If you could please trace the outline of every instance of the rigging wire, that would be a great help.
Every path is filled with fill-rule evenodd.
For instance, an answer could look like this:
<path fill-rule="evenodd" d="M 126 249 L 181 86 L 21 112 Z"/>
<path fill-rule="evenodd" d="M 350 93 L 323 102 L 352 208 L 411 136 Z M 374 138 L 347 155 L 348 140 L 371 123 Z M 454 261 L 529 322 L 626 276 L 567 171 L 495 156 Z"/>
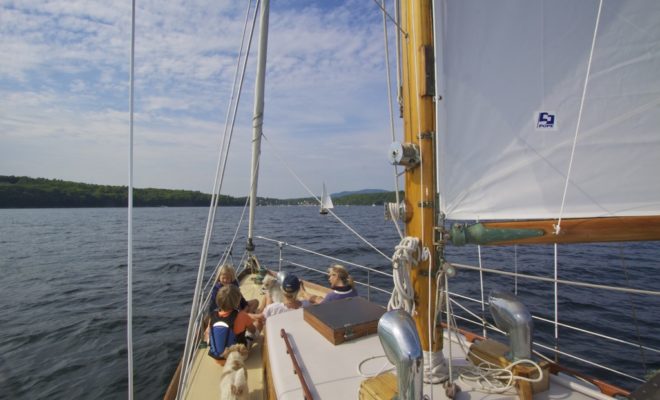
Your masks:
<path fill-rule="evenodd" d="M 518 246 L 516 243 L 514 246 L 514 274 L 515 272 L 514 279 L 514 294 L 517 295 L 518 293 L 518 256 L 517 249 L 518 251 Z"/>
<path fill-rule="evenodd" d="M 570 180 L 577 142 L 581 126 L 582 117 L 585 101 L 589 80 L 593 57 L 597 36 L 600 20 L 603 2 L 604 1 L 600 0 L 597 13 L 590 51 L 582 94 L 581 96 L 575 132 L 571 152 L 570 159 L 563 192 L 561 206 L 559 213 L 558 221 L 555 227 L 555 234 L 558 235 L 561 229 L 561 222 L 563 215 L 568 187 Z"/>
<path fill-rule="evenodd" d="M 401 83 L 402 69 L 400 64 L 402 59 L 401 50 L 401 31 L 396 29 L 396 67 L 397 75 L 396 73 L 397 81 L 397 100 L 399 107 L 400 114 L 401 114 L 402 104 L 402 88 Z M 399 0 L 394 0 L 395 15 L 397 23 L 401 22 L 400 21 L 400 17 Z M 404 37 L 407 39 L 407 36 Z"/>
<path fill-rule="evenodd" d="M 388 40 L 386 11 L 384 7 L 384 0 L 381 0 L 383 15 L 383 31 L 384 35 L 385 57 L 387 81 L 388 105 L 388 113 L 389 113 L 391 136 L 392 142 L 395 142 L 395 134 L 393 110 L 391 87 L 391 80 L 389 54 L 389 45 Z M 398 168 L 394 163 L 393 167 L 395 190 L 396 208 L 399 209 L 400 200 L 399 191 Z M 392 215 L 392 220 L 401 240 L 403 238 L 403 234 L 399 226 L 398 219 Z"/>
<path fill-rule="evenodd" d="M 215 215 L 223 180 L 237 112 L 238 105 L 244 80 L 252 40 L 259 2 L 257 0 L 247 43 L 242 70 L 239 77 L 240 61 L 242 57 L 242 52 L 246 42 L 245 38 L 248 28 L 249 16 L 252 3 L 248 2 L 240 47 L 237 59 L 237 63 L 232 90 L 232 96 L 236 93 L 236 99 L 232 105 L 231 99 L 228 108 L 227 115 L 221 148 L 216 169 L 212 194 L 211 205 L 208 216 L 202 251 L 199 264 L 198 273 L 188 327 L 186 343 L 184 351 L 182 376 L 177 393 L 177 398 L 181 397 L 186 386 L 187 377 L 192 359 L 192 343 L 194 334 L 195 316 L 195 310 L 199 308 L 199 303 L 202 296 L 200 290 L 205 268 Z M 228 122 L 232 113 L 231 124 Z"/>
<path fill-rule="evenodd" d="M 481 303 L 481 317 L 482 321 L 486 321 L 485 314 L 485 300 L 483 272 L 482 256 L 481 249 L 481 245 L 477 245 L 478 260 L 479 268 L 480 287 Z M 485 324 L 484 323 L 482 330 L 483 337 L 487 337 L 487 332 Z"/>
<path fill-rule="evenodd" d="M 201 291 L 203 293 L 207 293 L 204 298 L 200 303 L 198 310 L 204 309 L 205 305 L 208 303 L 210 296 L 210 292 L 208 292 L 207 288 L 213 285 L 217 275 L 217 273 L 221 266 L 226 264 L 231 257 L 230 265 L 234 265 L 232 255 L 232 250 L 238 235 L 238 233 L 242 224 L 249 199 L 248 197 L 244 206 L 231 241 L 223 252 L 216 266 L 210 275 L 206 283 Z M 240 263 L 242 263 L 245 253 L 241 258 Z M 237 273 L 241 271 L 237 271 Z"/>
<path fill-rule="evenodd" d="M 132 400 L 134 391 L 133 376 L 133 344 L 132 331 L 133 327 L 132 292 L 133 270 L 133 165 L 134 122 L 134 88 L 135 40 L 136 0 L 132 0 L 131 35 L 130 69 L 129 108 L 129 168 L 128 201 L 128 242 L 127 271 L 127 347 L 128 369 L 128 399 Z"/>
<path fill-rule="evenodd" d="M 374 0 L 374 2 L 383 12 L 384 16 L 387 16 L 393 23 L 398 29 L 399 32 L 403 34 L 406 39 L 408 37 L 408 33 L 404 31 L 400 25 L 399 25 L 398 21 L 391 17 L 389 13 L 386 10 L 383 5 L 379 4 L 377 0 Z"/>
<path fill-rule="evenodd" d="M 559 323 L 558 310 L 558 244 L 554 242 L 554 336 L 555 344 L 554 342 L 555 354 L 555 362 L 559 362 L 558 358 L 559 334 L 559 328 L 558 321 Z"/>
<path fill-rule="evenodd" d="M 236 240 L 245 215 L 246 210 L 249 203 L 249 196 L 246 196 L 246 201 L 244 206 L 233 236 L 231 241 L 225 250 L 220 258 L 220 261 L 216 267 L 216 271 L 221 265 L 225 264 L 230 255 Z"/>
<path fill-rule="evenodd" d="M 522 278 L 547 282 L 557 282 L 564 285 L 571 285 L 580 287 L 584 287 L 604 289 L 612 291 L 625 292 L 639 294 L 643 294 L 656 296 L 660 296 L 660 291 L 652 290 L 630 288 L 628 287 L 612 286 L 576 281 L 548 278 L 540 276 L 519 273 L 518 276 Z M 509 276 L 514 276 L 514 273 L 506 271 L 486 268 L 482 271 L 491 273 Z M 463 264 L 453 263 L 452 265 L 458 268 L 477 271 L 480 269 L 474 266 Z"/>
<path fill-rule="evenodd" d="M 447 315 L 447 330 L 449 346 L 448 351 L 448 374 L 449 378 L 448 380 L 451 384 L 453 381 L 453 360 L 451 340 L 452 331 L 452 327 L 449 322 L 449 318 L 451 314 L 451 309 L 449 293 L 449 274 L 445 271 L 437 276 L 438 281 L 444 277 L 444 285 L 445 303 Z M 440 283 L 436 282 L 436 287 L 440 287 Z M 440 293 L 440 289 L 436 292 Z"/>
<path fill-rule="evenodd" d="M 645 373 L 649 372 L 648 371 L 644 349 L 644 346 L 642 346 L 641 333 L 640 335 L 639 322 L 637 316 L 635 304 L 630 293 L 627 297 L 631 305 L 632 316 L 633 320 L 639 348 L 641 361 Z M 627 264 L 624 257 L 623 252 L 623 246 L 618 246 L 620 254 L 620 258 L 627 286 L 630 286 L 630 281 L 628 273 Z"/>
<path fill-rule="evenodd" d="M 256 238 L 268 241 L 277 243 L 279 247 L 287 246 L 292 248 L 331 260 L 345 265 L 349 265 L 357 267 L 371 272 L 390 277 L 393 275 L 382 271 L 378 270 L 359 264 L 335 257 L 330 256 L 311 250 L 275 239 L 262 236 L 256 236 Z"/>
<path fill-rule="evenodd" d="M 229 149 L 233 135 L 238 106 L 242 92 L 246 69 L 253 37 L 259 6 L 261 2 L 256 0 L 255 8 L 246 51 L 244 61 L 239 79 L 239 70 L 241 53 L 245 44 L 245 38 L 251 2 L 248 2 L 248 7 L 246 11 L 246 19 L 244 24 L 237 65 L 235 72 L 232 88 L 232 94 L 227 112 L 221 148 L 221 153 L 216 170 L 213 193 L 214 198 L 212 200 L 213 206 L 211 209 L 210 222 L 214 221 L 225 172 L 228 159 Z M 230 124 L 230 112 L 232 115 Z M 211 233 L 213 227 L 211 222 Z M 231 108 L 233 99 L 233 109 Z M 220 166 L 222 160 L 222 168 Z M 210 241 L 210 233 L 208 239 Z M 234 94 L 236 96 L 234 101 Z"/>
<path fill-rule="evenodd" d="M 268 138 L 263 132 L 262 136 L 266 141 L 274 150 L 273 154 L 292 175 L 305 190 L 314 198 L 317 203 L 322 204 L 321 200 L 316 196 L 302 180 L 284 160 L 279 153 L 272 142 Z M 374 245 L 356 231 L 332 211 L 332 209 L 326 209 L 330 214 L 350 231 L 366 244 L 377 252 L 389 261 L 391 262 L 393 260 L 385 254 Z"/>

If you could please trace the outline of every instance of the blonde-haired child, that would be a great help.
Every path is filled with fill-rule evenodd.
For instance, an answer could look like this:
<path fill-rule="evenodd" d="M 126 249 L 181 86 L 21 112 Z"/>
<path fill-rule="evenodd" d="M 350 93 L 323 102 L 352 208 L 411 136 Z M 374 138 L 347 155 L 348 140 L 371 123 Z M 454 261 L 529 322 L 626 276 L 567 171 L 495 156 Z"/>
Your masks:
<path fill-rule="evenodd" d="M 211 300 L 209 306 L 209 312 L 212 313 L 218 309 L 215 300 L 219 291 L 222 287 L 232 285 L 239 289 L 239 284 L 236 277 L 236 273 L 234 267 L 228 264 L 224 264 L 219 268 L 216 282 L 211 292 Z M 259 303 L 258 299 L 254 299 L 247 301 L 241 294 L 240 299 L 239 309 L 247 312 L 248 313 L 253 313 L 257 310 Z M 240 288 L 239 293 L 240 295 Z"/>

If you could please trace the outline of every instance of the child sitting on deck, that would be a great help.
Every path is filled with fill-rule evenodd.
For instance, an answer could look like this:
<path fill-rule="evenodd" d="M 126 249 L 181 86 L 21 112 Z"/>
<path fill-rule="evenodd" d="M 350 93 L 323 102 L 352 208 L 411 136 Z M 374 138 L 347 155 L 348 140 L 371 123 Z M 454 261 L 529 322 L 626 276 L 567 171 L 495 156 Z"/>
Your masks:
<path fill-rule="evenodd" d="M 309 306 L 310 302 L 306 300 L 298 300 L 298 293 L 301 287 L 301 284 L 298 278 L 294 275 L 288 273 L 281 283 L 282 298 L 282 302 L 274 302 L 268 305 L 258 317 L 256 323 L 257 327 L 260 331 L 265 324 L 265 320 L 270 316 L 296 309 Z"/>
<path fill-rule="evenodd" d="M 216 299 L 219 290 L 225 286 L 232 285 L 238 288 L 239 284 L 236 278 L 236 274 L 234 269 L 231 265 L 225 264 L 220 267 L 217 280 L 212 289 L 209 304 L 209 313 L 212 313 L 217 310 Z M 250 313 L 255 313 L 260 302 L 256 299 L 248 301 L 241 295 L 240 300 L 240 305 L 238 309 Z"/>
<path fill-rule="evenodd" d="M 234 344 L 243 344 L 249 349 L 246 332 L 255 334 L 256 330 L 251 317 L 244 311 L 238 309 L 240 303 L 241 295 L 240 290 L 235 285 L 226 285 L 219 290 L 216 298 L 217 310 L 211 313 L 211 318 L 208 330 L 209 346 L 209 355 L 216 359 L 222 365 L 224 365 L 225 354 L 225 350 Z"/>

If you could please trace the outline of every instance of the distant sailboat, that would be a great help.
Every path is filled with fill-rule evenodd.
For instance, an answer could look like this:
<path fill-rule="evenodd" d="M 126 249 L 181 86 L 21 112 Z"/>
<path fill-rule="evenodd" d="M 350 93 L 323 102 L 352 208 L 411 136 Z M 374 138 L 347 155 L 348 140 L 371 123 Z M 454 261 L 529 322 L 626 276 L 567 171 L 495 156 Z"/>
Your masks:
<path fill-rule="evenodd" d="M 325 185 L 324 183 L 323 186 L 323 190 L 321 199 L 320 214 L 324 215 L 328 214 L 328 210 L 334 208 L 331 197 L 330 196 L 327 192 Z"/>

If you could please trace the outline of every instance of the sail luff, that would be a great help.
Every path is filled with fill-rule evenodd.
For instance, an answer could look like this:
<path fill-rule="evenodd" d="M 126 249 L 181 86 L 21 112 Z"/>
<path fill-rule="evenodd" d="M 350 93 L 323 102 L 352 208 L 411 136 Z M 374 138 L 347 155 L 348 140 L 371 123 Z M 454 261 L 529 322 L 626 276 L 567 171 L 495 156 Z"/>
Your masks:
<path fill-rule="evenodd" d="M 250 205 L 249 210 L 248 233 L 248 240 L 246 248 L 250 251 L 254 250 L 253 237 L 254 218 L 257 196 L 258 173 L 262 133 L 263 129 L 264 105 L 265 79 L 267 50 L 269 15 L 269 0 L 262 0 L 261 5 L 259 46 L 257 60 L 257 75 L 255 85 L 255 98 L 253 116 L 253 147 L 252 152 L 251 175 Z"/>

